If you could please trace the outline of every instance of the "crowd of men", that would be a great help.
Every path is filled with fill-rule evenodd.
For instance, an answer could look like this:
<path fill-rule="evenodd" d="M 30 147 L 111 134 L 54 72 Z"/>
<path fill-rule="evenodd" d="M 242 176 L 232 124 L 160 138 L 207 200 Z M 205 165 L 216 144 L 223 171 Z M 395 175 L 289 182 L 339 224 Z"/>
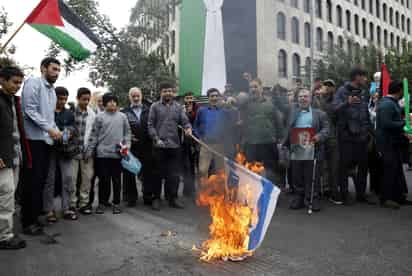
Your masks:
<path fill-rule="evenodd" d="M 259 79 L 249 79 L 249 91 L 237 93 L 228 85 L 223 93 L 214 87 L 207 91 L 208 103 L 203 105 L 196 103 L 194 93 L 186 92 L 181 105 L 176 99 L 176 87 L 168 82 L 160 85 L 160 100 L 150 105 L 144 103 L 142 92 L 137 86 L 129 90 L 129 106 L 120 109 L 118 97 L 113 93 L 92 93 L 88 88 L 78 88 L 76 97 L 77 104 L 66 109 L 69 93 L 66 88 L 53 86 L 61 71 L 60 61 L 46 57 L 41 63 L 41 76 L 25 79 L 23 72 L 18 67 L 3 67 L 0 72 L 0 249 L 17 249 L 26 247 L 26 242 L 13 232 L 13 216 L 15 212 L 15 198 L 21 205 L 21 219 L 24 235 L 43 235 L 44 221 L 38 218 L 43 217 L 48 225 L 58 222 L 57 209 L 62 210 L 62 219 L 76 221 L 79 215 L 104 214 L 110 207 L 113 214 L 120 214 L 122 193 L 128 207 L 136 206 L 139 194 L 136 175 L 122 168 L 121 161 L 129 151 L 141 161 L 142 168 L 138 177 L 142 183 L 142 196 L 144 204 L 156 211 L 160 211 L 163 185 L 165 199 L 171 208 L 181 209 L 185 207 L 178 198 L 179 185 L 184 184 L 183 196 L 195 199 L 198 181 L 224 168 L 222 157 L 199 145 L 194 138 L 200 139 L 215 151 L 233 159 L 239 151 L 244 153 L 248 161 L 264 163 L 266 177 L 291 194 L 290 209 L 301 209 L 311 204 L 313 211 L 319 211 L 321 196 L 338 205 L 349 205 L 354 202 L 376 204 L 366 193 L 369 173 L 370 189 L 383 207 L 397 209 L 412 202 L 407 200 L 407 185 L 402 165 L 408 161 L 411 136 L 404 133 L 404 116 L 400 103 L 403 96 L 402 82 L 394 81 L 389 85 L 389 95 L 382 98 L 363 92 L 367 82 L 366 72 L 358 68 L 353 69 L 347 82 L 337 89 L 334 80 L 316 81 L 312 91 L 301 86 L 289 91 L 276 87 L 266 91 Z M 315 147 L 313 157 L 305 159 L 291 158 L 293 134 L 296 129 L 313 129 L 313 134 L 307 142 Z M 356 194 L 354 199 L 349 195 L 348 177 L 353 177 Z M 56 206 L 55 195 L 60 194 L 61 206 Z M 16 96 L 22 85 L 22 98 Z M 96 187 L 98 204 L 94 209 Z"/>

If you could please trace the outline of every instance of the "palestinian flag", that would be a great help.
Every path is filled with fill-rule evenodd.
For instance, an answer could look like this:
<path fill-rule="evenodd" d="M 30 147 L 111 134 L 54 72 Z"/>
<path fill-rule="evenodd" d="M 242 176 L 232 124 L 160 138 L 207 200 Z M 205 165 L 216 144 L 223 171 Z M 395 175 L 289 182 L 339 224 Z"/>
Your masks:
<path fill-rule="evenodd" d="M 67 51 L 71 56 L 77 60 L 83 60 L 90 56 L 100 45 L 98 38 L 93 33 L 69 7 L 65 4 L 63 0 L 42 0 L 28 17 L 25 22 L 35 29 L 48 37 L 61 47 Z"/>
<path fill-rule="evenodd" d="M 236 91 L 249 91 L 248 82 L 242 78 L 242 73 L 247 72 L 256 77 L 257 72 L 257 10 L 256 6 L 257 0 L 182 0 L 180 12 L 179 53 L 179 94 L 181 95 L 190 90 L 198 96 L 205 96 L 208 88 L 216 88 L 223 92 L 225 85 L 230 83 Z"/>

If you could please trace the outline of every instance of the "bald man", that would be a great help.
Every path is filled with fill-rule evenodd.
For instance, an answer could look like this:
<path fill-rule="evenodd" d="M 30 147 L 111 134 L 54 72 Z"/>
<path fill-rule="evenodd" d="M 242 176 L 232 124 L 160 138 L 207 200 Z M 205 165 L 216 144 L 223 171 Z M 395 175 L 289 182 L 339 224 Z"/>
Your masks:
<path fill-rule="evenodd" d="M 132 141 L 131 152 L 142 162 L 142 169 L 139 177 L 143 184 L 143 197 L 145 205 L 151 206 L 152 202 L 152 195 L 150 186 L 151 180 L 152 163 L 151 152 L 152 143 L 148 133 L 147 121 L 148 122 L 149 107 L 142 104 L 143 96 L 141 89 L 136 87 L 132 87 L 129 92 L 129 97 L 130 105 L 122 111 L 126 114 L 128 119 L 132 133 Z M 136 177 L 125 169 L 123 173 L 124 177 L 124 187 L 126 194 L 126 198 L 128 202 L 128 206 L 132 207 L 136 206 L 138 195 L 136 183 Z"/>

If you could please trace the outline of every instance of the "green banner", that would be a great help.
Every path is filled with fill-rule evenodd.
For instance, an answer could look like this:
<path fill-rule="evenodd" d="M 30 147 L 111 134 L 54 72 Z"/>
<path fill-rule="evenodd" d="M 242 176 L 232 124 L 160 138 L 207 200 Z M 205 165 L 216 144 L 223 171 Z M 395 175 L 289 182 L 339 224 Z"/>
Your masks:
<path fill-rule="evenodd" d="M 201 95 L 203 68 L 203 61 L 206 12 L 203 0 L 183 0 L 181 5 L 180 22 L 180 47 L 179 70 L 179 95 L 183 95 L 186 91 L 192 91 L 197 96 Z"/>

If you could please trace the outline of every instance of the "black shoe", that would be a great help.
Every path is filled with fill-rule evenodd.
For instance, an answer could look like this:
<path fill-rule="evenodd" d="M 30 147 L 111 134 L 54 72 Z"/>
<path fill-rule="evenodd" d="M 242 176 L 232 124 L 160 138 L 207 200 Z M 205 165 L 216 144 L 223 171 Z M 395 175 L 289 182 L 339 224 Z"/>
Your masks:
<path fill-rule="evenodd" d="M 90 206 L 83 206 L 85 207 L 81 207 L 79 210 L 80 213 L 84 215 L 91 215 L 92 213 L 92 207 Z"/>
<path fill-rule="evenodd" d="M 412 201 L 405 198 L 401 200 L 400 203 L 401 206 L 412 206 Z"/>
<path fill-rule="evenodd" d="M 14 236 L 14 237 L 8 240 L 2 241 L 0 243 L 0 250 L 14 250 L 21 249 L 26 247 L 26 242 L 17 236 Z"/>
<path fill-rule="evenodd" d="M 400 209 L 400 204 L 394 201 L 388 200 L 384 201 L 381 205 L 383 206 L 381 207 L 392 209 L 396 209 L 394 210 Z"/>
<path fill-rule="evenodd" d="M 128 207 L 132 208 L 137 206 L 137 202 L 135 201 L 130 201 L 127 203 L 127 207 Z"/>
<path fill-rule="evenodd" d="M 289 208 L 293 210 L 303 209 L 305 207 L 304 205 L 304 201 L 303 197 L 299 196 L 297 196 L 293 198 L 290 203 Z"/>
<path fill-rule="evenodd" d="M 99 204 L 95 211 L 96 214 L 104 214 L 105 210 L 105 206 L 101 204 Z"/>
<path fill-rule="evenodd" d="M 23 229 L 23 233 L 26 235 L 33 236 L 39 236 L 44 234 L 43 228 L 33 224 Z"/>
<path fill-rule="evenodd" d="M 147 206 L 152 206 L 152 202 L 154 201 L 151 200 L 144 200 L 144 205 Z"/>
<path fill-rule="evenodd" d="M 153 200 L 151 205 L 152 209 L 156 211 L 160 211 L 160 200 L 158 199 L 154 199 L 156 200 Z"/>
<path fill-rule="evenodd" d="M 340 205 L 344 204 L 344 203 L 340 196 L 332 196 L 327 199 L 332 203 L 336 205 Z"/>
<path fill-rule="evenodd" d="M 171 199 L 173 200 L 169 200 L 169 205 L 171 208 L 180 209 L 184 209 L 184 205 L 176 200 L 177 199 Z"/>
<path fill-rule="evenodd" d="M 112 204 L 108 202 L 106 202 L 102 204 L 104 207 L 112 207 Z"/>
<path fill-rule="evenodd" d="M 315 212 L 319 212 L 321 210 L 320 205 L 320 201 L 318 200 L 313 200 L 312 205 L 312 211 Z"/>
<path fill-rule="evenodd" d="M 112 209 L 114 215 L 115 214 L 121 214 L 122 212 L 122 211 L 119 206 L 120 205 L 113 204 L 113 211 Z"/>

